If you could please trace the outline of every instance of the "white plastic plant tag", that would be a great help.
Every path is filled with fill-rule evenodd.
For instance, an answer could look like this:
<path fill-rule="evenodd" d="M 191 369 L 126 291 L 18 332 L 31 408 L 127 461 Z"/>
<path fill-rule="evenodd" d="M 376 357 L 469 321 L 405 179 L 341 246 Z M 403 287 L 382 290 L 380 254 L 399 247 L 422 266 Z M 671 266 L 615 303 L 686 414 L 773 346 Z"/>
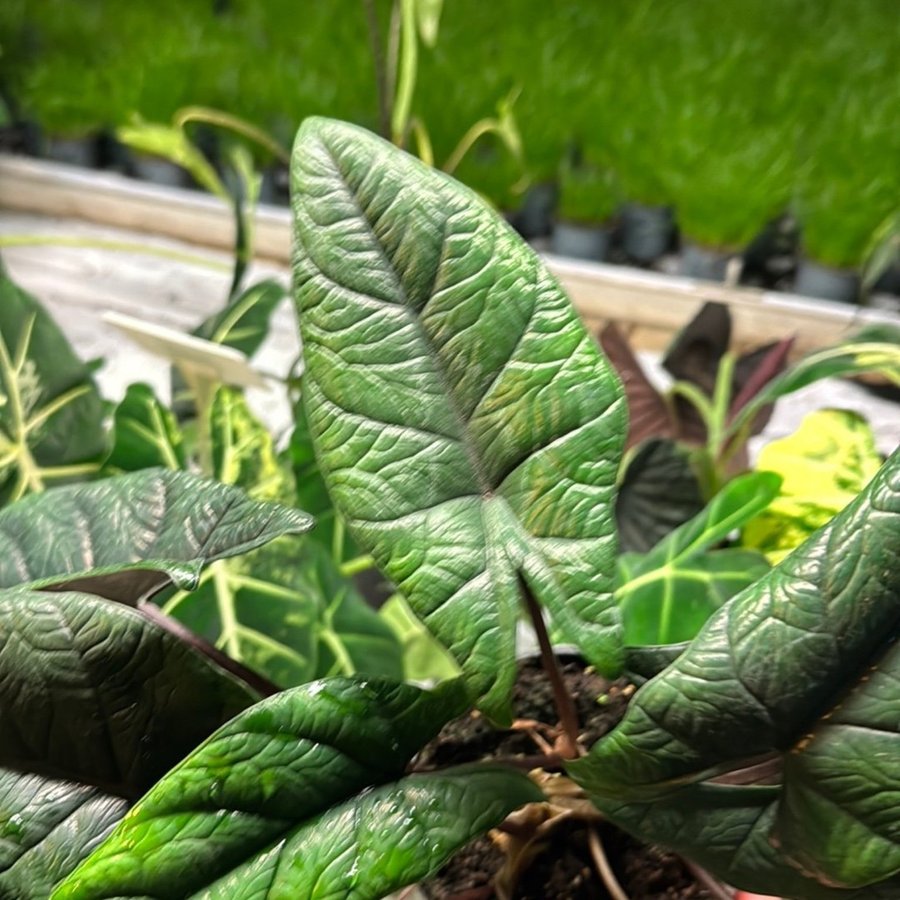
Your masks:
<path fill-rule="evenodd" d="M 236 349 L 183 333 L 171 328 L 154 324 L 123 314 L 111 311 L 103 314 L 103 321 L 119 330 L 144 349 L 169 361 L 184 371 L 193 371 L 199 376 L 237 387 L 267 387 L 267 382 L 263 375 L 251 366 L 247 357 Z"/>

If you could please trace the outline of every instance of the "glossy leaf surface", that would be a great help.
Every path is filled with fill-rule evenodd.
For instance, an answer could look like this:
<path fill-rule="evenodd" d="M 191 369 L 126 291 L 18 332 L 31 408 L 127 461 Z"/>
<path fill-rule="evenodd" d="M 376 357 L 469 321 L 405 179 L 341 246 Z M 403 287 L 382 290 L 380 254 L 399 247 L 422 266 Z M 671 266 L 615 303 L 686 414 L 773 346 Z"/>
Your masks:
<path fill-rule="evenodd" d="M 73 870 L 107 835 L 128 809 L 128 802 L 88 785 L 0 768 L 0 897 L 18 900 L 47 900 L 55 885 Z"/>
<path fill-rule="evenodd" d="M 51 594 L 14 589 L 0 591 L 0 890 L 0 896 L 20 900 L 47 900 L 53 885 L 67 875 L 105 837 L 135 799 L 217 727 L 256 700 L 259 696 L 197 651 L 136 611 L 92 596 L 70 593 Z"/>
<path fill-rule="evenodd" d="M 134 603 L 170 581 L 182 586 L 195 585 L 201 568 L 212 560 L 249 551 L 281 535 L 303 532 L 312 526 L 311 518 L 297 510 L 252 500 L 240 490 L 185 473 L 155 469 L 88 484 L 61 488 L 28 498 L 0 512 L 0 587 L 19 585 L 87 590 L 121 602 Z"/>
<path fill-rule="evenodd" d="M 465 695 L 459 682 L 448 683 L 433 693 L 393 682 L 336 679 L 314 682 L 262 701 L 225 725 L 152 788 L 102 846 L 53 894 L 55 900 L 81 900 L 127 896 L 170 897 L 221 897 L 316 896 L 309 886 L 328 869 L 335 878 L 353 878 L 356 848 L 351 841 L 364 839 L 365 829 L 353 833 L 353 824 L 379 792 L 356 798 L 363 789 L 400 777 L 412 755 L 465 706 Z M 393 848 L 404 846 L 398 825 L 381 832 L 390 813 L 389 799 L 369 812 L 379 817 L 374 824 L 375 850 L 389 866 Z"/>
<path fill-rule="evenodd" d="M 484 710 L 505 719 L 514 672 L 515 623 L 520 610 L 520 575 L 563 633 L 605 672 L 617 672 L 622 664 L 621 635 L 612 594 L 615 541 L 612 502 L 617 466 L 626 427 L 624 401 L 617 377 L 598 352 L 562 291 L 530 249 L 472 192 L 363 130 L 328 120 L 307 118 L 298 135 L 293 170 L 295 237 L 294 279 L 305 355 L 304 402 L 318 458 L 333 500 L 361 546 L 371 554 L 440 641 L 453 653 Z"/>
<path fill-rule="evenodd" d="M 570 766 L 600 808 L 633 831 L 677 846 L 740 887 L 801 898 L 896 896 L 900 881 L 900 817 L 893 796 L 900 777 L 900 726 L 896 713 L 896 686 L 900 671 L 900 654 L 894 641 L 900 622 L 900 450 L 892 456 L 860 496 L 770 572 L 719 610 L 676 662 L 638 692 L 621 725 L 594 747 L 587 759 Z M 723 786 L 711 780 L 727 774 L 731 778 L 763 756 L 776 762 L 776 784 L 767 788 Z"/>
<path fill-rule="evenodd" d="M 330 810 L 297 828 L 285 843 L 193 896 L 200 900 L 250 900 L 266 889 L 265 897 L 289 896 L 298 898 L 328 896 L 375 900 L 432 874 L 471 839 L 488 831 L 521 805 L 544 799 L 539 790 L 523 773 L 497 766 L 463 766 L 434 773 L 413 775 L 371 791 Z"/>
<path fill-rule="evenodd" d="M 133 609 L 85 594 L 36 592 L 16 589 L 0 592 L 0 766 L 97 785 L 120 796 L 135 797 L 220 724 L 256 699 L 256 695 L 205 657 Z"/>
<path fill-rule="evenodd" d="M 627 644 L 636 645 L 677 643 L 694 637 L 711 614 L 736 593 L 755 581 L 770 568 L 765 558 L 755 551 L 737 548 L 716 549 L 736 529 L 740 528 L 769 504 L 777 494 L 781 478 L 773 473 L 757 472 L 738 477 L 723 488 L 701 512 L 669 534 L 646 554 L 625 553 L 619 557 L 619 585 L 615 595 L 621 606 Z"/>
<path fill-rule="evenodd" d="M 34 297 L 17 286 L 0 264 L 0 496 L 5 501 L 18 499 L 28 493 L 37 492 L 68 477 L 76 477 L 96 468 L 106 448 L 102 402 L 87 365 L 78 359 L 59 327 Z"/>

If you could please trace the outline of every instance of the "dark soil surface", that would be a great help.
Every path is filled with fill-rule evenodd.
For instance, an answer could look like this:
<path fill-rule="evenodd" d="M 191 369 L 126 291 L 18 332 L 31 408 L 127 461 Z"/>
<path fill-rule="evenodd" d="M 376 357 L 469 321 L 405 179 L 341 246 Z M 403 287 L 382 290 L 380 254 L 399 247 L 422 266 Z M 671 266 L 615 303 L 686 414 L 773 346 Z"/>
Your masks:
<path fill-rule="evenodd" d="M 598 874 L 588 846 L 588 830 L 581 822 L 569 821 L 555 828 L 547 848 L 520 876 L 514 900 L 607 900 L 610 896 Z M 643 845 L 606 822 L 598 830 L 605 852 L 618 880 L 630 900 L 708 900 L 712 896 L 699 885 L 681 858 L 654 847 Z M 521 729 L 497 730 L 476 713 L 450 723 L 419 757 L 415 767 L 445 766 L 495 757 L 534 756 L 542 752 L 528 732 Z M 623 680 L 610 683 L 575 659 L 562 659 L 563 676 L 575 701 L 581 725 L 582 742 L 587 748 L 613 727 L 623 715 L 634 687 Z M 421 886 L 432 900 L 486 900 L 495 896 L 492 881 L 505 856 L 489 834 L 475 841 L 458 853 L 435 877 Z M 519 720 L 533 720 L 552 726 L 558 722 L 550 686 L 538 661 L 523 663 L 514 696 L 515 714 Z M 552 734 L 540 728 L 537 732 L 552 742 Z"/>

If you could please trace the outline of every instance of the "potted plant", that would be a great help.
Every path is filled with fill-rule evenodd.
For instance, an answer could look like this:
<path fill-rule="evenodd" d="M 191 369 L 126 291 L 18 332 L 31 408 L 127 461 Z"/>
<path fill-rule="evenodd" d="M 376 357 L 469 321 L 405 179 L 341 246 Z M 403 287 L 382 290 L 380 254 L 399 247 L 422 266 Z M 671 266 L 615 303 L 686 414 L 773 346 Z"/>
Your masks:
<path fill-rule="evenodd" d="M 332 677 L 279 692 L 248 681 L 156 611 L 149 598 L 169 580 L 189 589 L 205 567 L 310 525 L 308 516 L 181 473 L 143 472 L 33 497 L 0 512 L 0 533 L 22 541 L 1 557 L 0 620 L 18 652 L 0 654 L 0 716 L 17 722 L 0 740 L 8 854 L 0 886 L 22 900 L 174 895 L 214 898 L 349 896 L 374 900 L 437 869 L 458 848 L 495 825 L 504 828 L 514 875 L 550 829 L 580 821 L 601 869 L 606 821 L 669 844 L 741 887 L 818 900 L 854 897 L 828 885 L 859 883 L 877 900 L 897 891 L 896 862 L 884 853 L 857 861 L 827 839 L 837 830 L 863 844 L 869 827 L 892 818 L 872 767 L 845 757 L 857 738 L 830 701 L 852 695 L 855 720 L 878 725 L 896 663 L 884 631 L 894 620 L 900 521 L 896 453 L 851 507 L 713 615 L 689 646 L 627 648 L 617 591 L 637 592 L 711 550 L 734 526 L 734 510 L 761 503 L 758 485 L 738 484 L 691 527 L 674 532 L 656 558 L 638 560 L 640 576 L 616 582 L 613 498 L 626 422 L 622 387 L 540 260 L 471 192 L 360 128 L 313 118 L 301 128 L 294 154 L 295 287 L 304 345 L 303 405 L 319 473 L 353 539 L 379 563 L 462 672 L 430 692 L 383 677 Z M 470 711 L 509 726 L 518 618 L 523 616 L 535 626 L 560 726 L 516 725 L 545 741 L 537 757 L 435 768 L 415 757 L 449 721 Z M 632 697 L 622 724 L 588 751 L 550 643 L 547 618 L 608 675 L 638 667 L 649 682 Z M 830 763 L 855 775 L 836 784 L 828 832 L 816 808 L 791 805 Z M 216 459 L 255 482 L 264 465 L 234 465 L 241 432 L 227 426 Z M 871 346 L 830 359 L 829 371 L 886 366 Z M 735 562 L 733 556 L 686 580 L 712 584 Z M 862 729 L 886 760 L 893 735 L 882 728 Z M 769 384 L 769 399 L 797 386 L 809 369 Z M 789 753 L 811 728 L 819 739 L 807 757 Z M 774 833 L 802 856 L 802 870 L 768 838 Z M 28 806 L 35 791 L 53 798 L 37 817 Z M 798 597 L 803 628 L 784 615 Z M 884 679 L 869 670 L 873 661 L 886 665 Z M 652 602 L 674 612 L 663 591 Z"/>
<path fill-rule="evenodd" d="M 894 168 L 886 159 L 882 166 L 858 164 L 866 142 L 841 144 L 846 128 L 821 138 L 808 162 L 801 168 L 797 193 L 797 210 L 801 225 L 804 256 L 799 265 L 795 286 L 797 293 L 847 303 L 857 302 L 861 289 L 860 270 L 873 239 L 897 207 L 898 185 Z M 880 142 L 875 140 L 871 154 L 873 159 L 879 159 Z M 842 124 L 852 128 L 852 122 L 831 124 L 836 130 Z"/>
<path fill-rule="evenodd" d="M 814 169 L 804 177 L 805 186 L 798 211 L 801 223 L 804 254 L 799 263 L 794 288 L 798 294 L 846 303 L 857 303 L 861 287 L 859 268 L 874 231 L 882 220 L 885 201 L 892 202 L 887 182 L 878 180 L 863 184 L 856 183 L 852 175 L 847 175 L 846 180 L 816 177 Z"/>
<path fill-rule="evenodd" d="M 658 143 L 669 139 L 664 130 L 654 126 L 653 122 L 624 121 L 618 132 L 611 136 L 615 165 L 621 181 L 622 191 L 627 200 L 620 209 L 621 235 L 622 247 L 629 259 L 643 265 L 653 264 L 671 248 L 675 237 L 675 223 L 672 202 L 657 153 Z"/>
<path fill-rule="evenodd" d="M 724 281 L 732 259 L 739 265 L 744 250 L 787 206 L 790 183 L 790 158 L 782 133 L 749 121 L 742 127 L 727 117 L 716 115 L 710 133 L 704 137 L 695 133 L 691 142 L 679 148 L 675 155 L 679 160 L 669 173 L 669 182 L 681 235 L 681 273 L 689 277 L 715 281 Z"/>
<path fill-rule="evenodd" d="M 612 174 L 609 170 L 578 153 L 568 157 L 560 169 L 559 184 L 559 199 L 552 241 L 552 251 L 561 255 L 603 262 L 608 253 L 612 235 L 612 218 L 617 206 L 617 197 L 614 189 Z"/>

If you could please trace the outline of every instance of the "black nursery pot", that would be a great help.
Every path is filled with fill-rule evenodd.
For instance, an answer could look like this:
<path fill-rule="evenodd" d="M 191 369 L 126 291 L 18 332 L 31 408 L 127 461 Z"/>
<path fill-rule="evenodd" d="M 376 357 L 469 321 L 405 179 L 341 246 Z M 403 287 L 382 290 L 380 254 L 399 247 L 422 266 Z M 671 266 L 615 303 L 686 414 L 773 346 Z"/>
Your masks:
<path fill-rule="evenodd" d="M 550 236 L 554 228 L 554 219 L 558 198 L 558 187 L 555 182 L 543 182 L 534 185 L 526 192 L 522 206 L 510 219 L 511 224 L 525 240 Z"/>
<path fill-rule="evenodd" d="M 692 242 L 687 242 L 683 245 L 680 266 L 680 273 L 687 277 L 717 282 L 725 281 L 728 269 L 728 265 L 734 254 L 728 253 L 696 244 Z"/>
<path fill-rule="evenodd" d="M 673 242 L 675 226 L 673 209 L 668 206 L 657 206 L 638 203 L 627 203 L 621 209 L 621 230 L 622 248 L 629 258 L 636 262 L 646 265 L 652 263 L 667 252 Z"/>
<path fill-rule="evenodd" d="M 838 302 L 853 304 L 859 300 L 860 280 L 858 274 L 852 270 L 834 268 L 805 259 L 800 262 L 794 287 L 795 292 L 803 295 Z"/>
<path fill-rule="evenodd" d="M 558 222 L 554 228 L 551 247 L 553 253 L 574 258 L 595 261 L 602 261 L 607 258 L 611 242 L 611 229 L 607 226 L 599 226 L 587 225 L 569 222 Z"/>
<path fill-rule="evenodd" d="M 180 187 L 190 186 L 190 178 L 182 168 L 166 159 L 147 155 L 135 155 L 130 162 L 129 174 L 137 178 L 165 186 Z"/>
<path fill-rule="evenodd" d="M 77 137 L 59 136 L 49 136 L 46 141 L 45 148 L 45 154 L 48 159 L 70 165 L 86 168 L 94 168 L 97 162 L 97 142 L 94 135 Z"/>

